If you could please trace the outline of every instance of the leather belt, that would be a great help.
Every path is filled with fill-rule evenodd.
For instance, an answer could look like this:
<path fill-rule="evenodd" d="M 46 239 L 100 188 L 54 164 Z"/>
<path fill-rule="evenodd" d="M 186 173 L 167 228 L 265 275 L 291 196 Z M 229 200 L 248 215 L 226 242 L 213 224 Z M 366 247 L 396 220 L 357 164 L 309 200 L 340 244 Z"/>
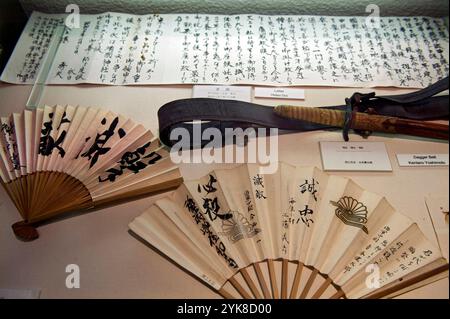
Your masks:
<path fill-rule="evenodd" d="M 274 113 L 272 107 L 234 100 L 223 100 L 204 98 L 191 98 L 172 101 L 162 106 L 158 112 L 160 140 L 166 145 L 171 146 L 178 141 L 170 139 L 170 134 L 174 128 L 184 128 L 193 136 L 194 129 L 200 127 L 201 132 L 208 128 L 215 128 L 220 130 L 225 138 L 225 128 L 277 128 L 281 130 L 296 131 L 307 131 L 325 129 L 332 127 L 299 120 L 288 119 L 280 117 Z M 447 77 L 430 86 L 412 93 L 386 96 L 377 96 L 373 93 L 364 94 L 356 93 L 346 100 L 346 105 L 330 106 L 324 108 L 346 110 L 350 117 L 347 122 L 351 123 L 351 112 L 369 112 L 384 115 L 419 120 L 448 119 L 449 115 L 449 101 L 448 96 L 433 96 L 449 88 L 449 78 Z M 206 145 L 209 141 L 203 139 L 201 146 Z M 194 147 L 200 146 L 191 142 L 189 146 Z M 344 128 L 344 137 L 346 132 Z"/>

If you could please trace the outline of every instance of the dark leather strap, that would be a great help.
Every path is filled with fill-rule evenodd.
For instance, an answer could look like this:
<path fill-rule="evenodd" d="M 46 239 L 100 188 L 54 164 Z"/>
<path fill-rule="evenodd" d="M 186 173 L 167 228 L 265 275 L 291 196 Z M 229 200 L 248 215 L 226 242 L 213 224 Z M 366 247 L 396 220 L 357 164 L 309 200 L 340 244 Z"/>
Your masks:
<path fill-rule="evenodd" d="M 250 127 L 257 128 L 277 128 L 283 130 L 297 130 L 307 131 L 328 128 L 324 125 L 319 125 L 303 121 L 288 119 L 277 116 L 273 111 L 272 107 L 239 101 L 233 100 L 223 100 L 203 98 L 175 100 L 164 105 L 158 110 L 160 140 L 168 146 L 172 146 L 176 141 L 170 140 L 170 133 L 175 128 L 184 128 L 189 131 L 190 137 L 194 136 L 193 129 L 200 124 L 196 121 L 201 121 L 201 132 L 208 128 L 218 128 L 222 133 L 222 135 L 225 139 L 225 128 L 240 128 L 245 129 Z M 197 147 L 201 145 L 195 145 L 193 140 L 190 144 Z M 202 147 L 209 141 L 202 141 Z"/>
<path fill-rule="evenodd" d="M 162 106 L 158 112 L 160 139 L 165 145 L 172 146 L 178 140 L 170 140 L 170 133 L 175 128 L 185 128 L 193 138 L 194 127 L 201 125 L 201 131 L 213 127 L 219 129 L 225 139 L 225 128 L 240 128 L 245 129 L 249 127 L 260 128 L 277 128 L 281 130 L 298 131 L 309 131 L 330 128 L 326 126 L 303 121 L 283 118 L 275 114 L 272 107 L 232 100 L 222 100 L 203 98 L 192 98 L 172 101 Z M 355 93 L 352 97 L 352 106 L 358 106 L 357 111 L 370 111 L 378 114 L 419 120 L 448 119 L 449 113 L 449 103 L 448 96 L 432 96 L 448 88 L 449 82 L 447 77 L 431 86 L 413 93 L 387 96 L 375 96 L 375 94 L 363 94 Z M 348 105 L 326 107 L 333 109 L 348 110 Z M 202 145 L 194 145 L 192 140 L 190 147 L 204 146 L 210 141 L 202 141 Z"/>
<path fill-rule="evenodd" d="M 393 95 L 376 97 L 374 98 L 383 101 L 389 101 L 394 102 L 400 104 L 410 104 L 420 102 L 425 100 L 449 88 L 449 77 L 446 77 L 429 86 L 415 92 L 405 94 Z"/>
<path fill-rule="evenodd" d="M 446 77 L 428 87 L 422 89 L 411 93 L 395 95 L 381 96 L 376 96 L 375 93 L 362 94 L 357 92 L 351 97 L 352 101 L 352 105 L 358 107 L 358 112 L 364 112 L 371 108 L 379 114 L 401 117 L 411 119 L 424 120 L 442 118 L 448 116 L 448 109 L 449 107 L 448 96 L 433 96 L 448 89 L 449 87 L 449 77 Z"/>

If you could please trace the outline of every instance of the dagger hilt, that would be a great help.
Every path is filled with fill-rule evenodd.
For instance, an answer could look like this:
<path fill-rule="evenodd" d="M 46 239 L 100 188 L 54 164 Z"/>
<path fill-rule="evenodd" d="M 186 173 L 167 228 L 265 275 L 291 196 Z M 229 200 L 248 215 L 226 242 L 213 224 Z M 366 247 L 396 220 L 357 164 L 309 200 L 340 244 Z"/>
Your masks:
<path fill-rule="evenodd" d="M 444 124 L 434 123 L 423 121 L 412 120 L 380 115 L 376 115 L 360 112 L 353 112 L 350 127 L 355 130 L 372 131 L 391 133 L 398 133 L 418 136 L 435 138 L 448 140 L 449 126 Z M 346 120 L 346 112 L 341 110 L 298 106 L 280 105 L 275 108 L 275 113 L 281 116 L 335 127 L 344 127 Z"/>

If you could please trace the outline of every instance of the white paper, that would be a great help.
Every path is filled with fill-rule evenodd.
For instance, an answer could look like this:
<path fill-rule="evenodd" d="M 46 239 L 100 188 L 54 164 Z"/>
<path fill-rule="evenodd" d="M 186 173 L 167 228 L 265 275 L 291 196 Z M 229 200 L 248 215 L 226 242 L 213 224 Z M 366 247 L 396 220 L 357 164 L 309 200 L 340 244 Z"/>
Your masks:
<path fill-rule="evenodd" d="M 323 166 L 324 170 L 333 171 L 392 171 L 390 160 L 383 142 L 329 142 L 321 141 L 320 146 Z"/>
<path fill-rule="evenodd" d="M 449 259 L 449 200 L 448 196 L 428 195 L 425 199 L 426 204 L 432 223 L 439 246 L 444 257 L 445 257 L 448 263 Z"/>
<path fill-rule="evenodd" d="M 247 102 L 251 102 L 251 91 L 252 87 L 246 86 L 222 86 L 216 85 L 218 86 L 204 85 L 193 85 L 193 93 L 192 98 L 214 98 L 219 99 L 238 100 Z"/>
<path fill-rule="evenodd" d="M 255 97 L 271 98 L 284 99 L 299 99 L 303 100 L 305 97 L 305 93 L 304 89 L 292 88 L 270 87 L 255 87 Z"/>
<path fill-rule="evenodd" d="M 449 154 L 396 154 L 399 166 L 415 166 L 419 167 L 426 166 L 448 166 L 449 160 Z"/>
<path fill-rule="evenodd" d="M 91 83 L 112 85 L 141 84 L 168 84 L 179 83 L 202 84 L 252 84 L 281 86 L 294 85 L 356 86 L 361 87 L 380 86 L 425 87 L 449 74 L 449 49 L 448 32 L 443 19 L 422 17 L 381 17 L 379 29 L 366 24 L 366 17 L 223 15 L 168 14 L 160 15 L 134 15 L 115 13 L 104 13 L 96 15 L 81 15 L 79 28 L 66 29 L 49 75 L 49 84 Z M 6 82 L 32 84 L 40 67 L 55 26 L 64 22 L 64 15 L 53 15 L 34 12 L 30 18 L 15 50 L 1 77 Z"/>

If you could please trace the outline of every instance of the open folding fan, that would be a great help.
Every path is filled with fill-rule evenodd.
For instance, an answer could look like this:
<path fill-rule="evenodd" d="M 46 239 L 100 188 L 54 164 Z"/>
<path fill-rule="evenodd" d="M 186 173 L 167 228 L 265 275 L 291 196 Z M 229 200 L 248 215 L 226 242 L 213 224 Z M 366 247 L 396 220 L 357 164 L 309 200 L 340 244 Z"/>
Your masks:
<path fill-rule="evenodd" d="M 276 173 L 268 175 L 260 174 L 258 164 L 241 165 L 236 168 L 214 171 L 200 179 L 186 182 L 170 196 L 159 200 L 130 224 L 131 230 L 190 272 L 221 293 L 224 297 L 267 298 L 351 298 L 388 296 L 394 292 L 415 285 L 421 280 L 434 278 L 449 269 L 439 250 L 427 241 L 416 224 L 403 215 L 396 212 L 386 199 L 362 189 L 350 179 L 329 175 L 316 168 L 308 167 L 296 167 L 281 162 Z"/>
<path fill-rule="evenodd" d="M 102 109 L 67 106 L 46 107 L 32 111 L 27 110 L 1 118 L 0 151 L 0 172 L 3 185 L 24 220 L 14 224 L 13 229 L 16 235 L 22 239 L 29 240 L 37 238 L 39 234 L 32 225 L 64 212 L 86 209 L 109 204 L 141 195 L 157 192 L 177 187 L 182 181 L 179 171 L 171 162 L 166 151 L 162 149 L 158 139 L 147 129 L 130 119 Z"/>

